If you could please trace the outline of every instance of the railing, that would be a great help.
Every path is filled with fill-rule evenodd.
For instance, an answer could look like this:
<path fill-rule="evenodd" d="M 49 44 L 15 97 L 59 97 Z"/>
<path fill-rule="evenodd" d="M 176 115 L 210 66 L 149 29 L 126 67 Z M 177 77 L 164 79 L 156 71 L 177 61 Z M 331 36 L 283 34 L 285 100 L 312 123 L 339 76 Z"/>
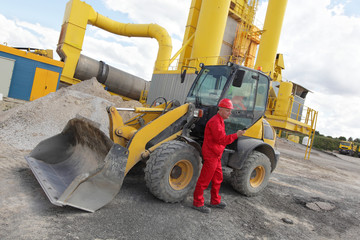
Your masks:
<path fill-rule="evenodd" d="M 240 57 L 236 57 L 231 55 L 226 55 L 228 56 L 214 56 L 198 58 L 191 58 L 185 59 L 183 64 L 180 64 L 179 59 L 177 59 L 169 66 L 169 70 L 180 70 L 179 67 L 180 65 L 185 66 L 192 66 L 198 68 L 200 64 L 200 63 L 204 63 L 206 65 L 210 65 L 208 64 L 210 61 L 212 66 L 215 59 L 216 63 L 215 65 L 225 65 L 229 62 L 237 63 L 238 62 L 244 60 Z"/>
<path fill-rule="evenodd" d="M 288 117 L 304 123 L 311 126 L 312 125 L 315 118 L 315 116 L 317 113 L 318 112 L 298 101 L 294 100 L 294 98 L 290 98 L 290 103 L 288 113 Z M 294 112 L 294 107 L 296 103 L 298 107 Z"/>
<path fill-rule="evenodd" d="M 310 126 L 312 122 L 315 117 L 315 115 L 318 112 L 298 101 L 294 100 L 294 98 L 293 97 L 289 97 L 289 106 L 286 112 L 286 117 L 289 118 L 293 119 L 306 124 Z M 274 115 L 277 97 L 269 97 L 267 108 L 267 111 L 271 112 L 271 115 Z M 296 108 L 293 107 L 296 106 Z"/>
<path fill-rule="evenodd" d="M 308 141 L 305 154 L 304 159 L 309 159 L 312 146 L 314 140 L 316 125 L 317 121 L 318 111 L 315 110 L 309 107 L 298 101 L 294 100 L 294 97 L 290 96 L 288 100 L 289 102 L 289 106 L 286 113 L 286 117 L 292 119 L 293 119 L 301 123 L 303 123 L 309 126 L 308 130 Z M 276 98 L 274 97 L 270 97 L 268 102 L 267 111 L 271 113 L 271 115 L 272 115 L 276 116 L 275 111 L 276 102 Z M 298 107 L 294 109 L 295 103 Z"/>

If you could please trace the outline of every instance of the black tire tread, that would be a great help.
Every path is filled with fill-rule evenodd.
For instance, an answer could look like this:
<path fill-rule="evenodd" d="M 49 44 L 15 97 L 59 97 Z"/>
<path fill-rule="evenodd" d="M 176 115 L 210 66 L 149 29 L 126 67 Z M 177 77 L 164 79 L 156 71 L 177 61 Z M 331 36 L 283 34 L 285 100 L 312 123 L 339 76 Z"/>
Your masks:
<path fill-rule="evenodd" d="M 270 177 L 271 171 L 271 164 L 269 159 L 266 155 L 262 153 L 257 151 L 253 151 L 248 157 L 245 162 L 241 169 L 233 169 L 231 176 L 231 184 L 234 189 L 238 192 L 246 196 L 250 197 L 258 195 L 267 185 Z M 260 164 L 263 164 L 266 173 L 263 181 L 261 185 L 256 188 L 250 187 L 250 175 L 254 168 Z"/>
<path fill-rule="evenodd" d="M 149 160 L 147 161 L 145 169 L 144 168 L 146 185 L 150 192 L 156 197 L 166 202 L 174 203 L 175 202 L 179 202 L 185 198 L 188 193 L 194 189 L 197 179 L 200 173 L 200 169 L 201 161 L 200 155 L 196 149 L 192 146 L 184 142 L 174 140 L 174 141 L 165 142 L 156 149 L 150 156 Z M 194 165 L 194 175 L 189 185 L 191 185 L 182 190 L 176 191 L 168 191 L 169 186 L 165 180 L 164 182 L 164 177 L 166 177 L 166 173 L 168 166 L 167 162 L 170 161 L 169 158 L 178 151 L 190 153 L 196 157 L 198 161 L 198 170 Z"/>

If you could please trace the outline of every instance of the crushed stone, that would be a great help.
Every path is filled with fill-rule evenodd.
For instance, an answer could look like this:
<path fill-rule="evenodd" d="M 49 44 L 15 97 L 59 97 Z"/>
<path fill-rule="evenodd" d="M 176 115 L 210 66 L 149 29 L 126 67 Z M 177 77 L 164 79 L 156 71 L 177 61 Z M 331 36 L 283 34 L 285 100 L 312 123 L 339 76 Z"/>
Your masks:
<path fill-rule="evenodd" d="M 70 119 L 74 118 L 78 115 L 89 119 L 100 124 L 100 129 L 109 137 L 109 121 L 106 109 L 109 106 L 123 107 L 130 108 L 143 106 L 140 102 L 134 100 L 128 101 L 123 101 L 121 97 L 109 94 L 95 78 L 80 82 L 81 83 L 60 89 L 43 97 L 27 103 L 19 105 L 6 111 L 0 112 L 0 141 L 4 142 L 21 150 L 31 150 L 41 141 L 60 133 Z M 134 112 L 119 112 L 125 122 L 136 115 Z"/>

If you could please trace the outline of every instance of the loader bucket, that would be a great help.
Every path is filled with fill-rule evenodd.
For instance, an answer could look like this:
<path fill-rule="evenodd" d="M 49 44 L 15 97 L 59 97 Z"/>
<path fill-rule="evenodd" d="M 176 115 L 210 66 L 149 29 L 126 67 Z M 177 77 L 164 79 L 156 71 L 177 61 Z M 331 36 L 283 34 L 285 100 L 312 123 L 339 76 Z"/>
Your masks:
<path fill-rule="evenodd" d="M 67 205 L 88 211 L 93 212 L 110 202 L 118 193 L 122 185 L 125 174 L 128 153 L 127 149 L 115 143 L 89 121 L 83 119 L 75 118 L 68 122 L 65 128 L 61 133 L 39 143 L 32 151 L 29 155 L 25 157 L 32 171 L 51 202 L 56 205 L 61 206 Z"/>

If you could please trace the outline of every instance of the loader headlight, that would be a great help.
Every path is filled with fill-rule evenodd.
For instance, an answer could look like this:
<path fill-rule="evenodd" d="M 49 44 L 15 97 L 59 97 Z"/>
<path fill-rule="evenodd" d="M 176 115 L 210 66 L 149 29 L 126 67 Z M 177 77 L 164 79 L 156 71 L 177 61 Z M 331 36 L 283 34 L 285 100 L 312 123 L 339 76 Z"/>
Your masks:
<path fill-rule="evenodd" d="M 195 109 L 194 112 L 194 117 L 201 118 L 203 115 L 203 110 L 199 109 Z"/>

